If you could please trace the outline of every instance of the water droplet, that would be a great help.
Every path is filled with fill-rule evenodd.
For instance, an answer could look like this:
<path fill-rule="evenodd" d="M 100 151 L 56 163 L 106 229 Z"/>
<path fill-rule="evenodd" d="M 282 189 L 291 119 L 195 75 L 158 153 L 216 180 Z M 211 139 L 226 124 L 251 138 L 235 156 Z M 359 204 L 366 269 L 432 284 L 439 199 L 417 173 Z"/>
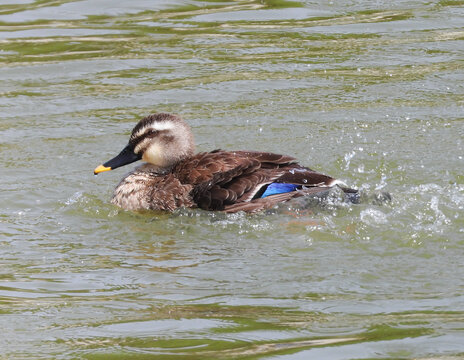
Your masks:
<path fill-rule="evenodd" d="M 352 152 L 345 154 L 344 159 L 346 163 L 345 170 L 348 170 L 350 165 L 351 160 L 355 155 L 356 154 L 355 151 L 352 151 Z"/>

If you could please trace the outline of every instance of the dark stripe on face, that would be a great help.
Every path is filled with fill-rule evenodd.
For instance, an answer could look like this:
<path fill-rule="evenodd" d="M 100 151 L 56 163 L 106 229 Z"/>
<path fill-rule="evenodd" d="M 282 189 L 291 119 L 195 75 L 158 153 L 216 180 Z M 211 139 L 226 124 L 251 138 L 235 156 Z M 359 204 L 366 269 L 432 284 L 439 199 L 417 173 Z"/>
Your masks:
<path fill-rule="evenodd" d="M 161 123 L 169 121 L 175 123 L 179 123 L 177 122 L 181 121 L 179 117 L 175 115 L 167 113 L 155 113 L 157 114 L 152 114 L 147 116 L 138 122 L 134 128 L 132 132 L 131 137 L 135 134 L 141 129 L 145 127 L 149 128 L 151 125 L 157 123 Z"/>
<path fill-rule="evenodd" d="M 158 130 L 150 129 L 148 130 L 142 134 L 132 139 L 130 139 L 129 144 L 131 144 L 132 145 L 134 149 L 141 143 L 146 139 L 152 139 L 156 137 L 160 137 L 164 134 L 165 134 L 171 131 L 169 130 Z M 146 150 L 149 144 L 146 144 L 148 145 L 143 147 L 143 148 L 138 150 L 138 153 L 141 154 Z"/>
<path fill-rule="evenodd" d="M 151 129 L 149 129 L 142 134 L 134 138 L 131 138 L 129 142 L 134 148 L 145 139 L 148 138 L 153 138 L 158 135 L 158 131 Z"/>

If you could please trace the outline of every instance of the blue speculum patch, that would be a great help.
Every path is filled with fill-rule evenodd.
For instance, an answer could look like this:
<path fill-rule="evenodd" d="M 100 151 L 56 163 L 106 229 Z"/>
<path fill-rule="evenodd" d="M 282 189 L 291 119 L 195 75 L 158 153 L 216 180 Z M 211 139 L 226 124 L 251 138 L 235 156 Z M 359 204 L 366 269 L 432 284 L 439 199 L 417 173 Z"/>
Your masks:
<path fill-rule="evenodd" d="M 261 196 L 261 198 L 264 198 L 268 196 L 278 194 L 290 192 L 294 191 L 300 187 L 301 185 L 282 183 L 270 183 L 264 193 Z"/>

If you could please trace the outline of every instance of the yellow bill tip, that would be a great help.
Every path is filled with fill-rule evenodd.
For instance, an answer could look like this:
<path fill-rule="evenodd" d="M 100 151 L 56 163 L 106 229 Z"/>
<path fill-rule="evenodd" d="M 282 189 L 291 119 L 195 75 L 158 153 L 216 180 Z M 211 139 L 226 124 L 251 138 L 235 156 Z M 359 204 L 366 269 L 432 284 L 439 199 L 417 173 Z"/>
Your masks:
<path fill-rule="evenodd" d="M 102 172 L 109 171 L 113 169 L 110 167 L 106 167 L 102 165 L 99 165 L 94 171 L 94 175 L 96 175 Z"/>

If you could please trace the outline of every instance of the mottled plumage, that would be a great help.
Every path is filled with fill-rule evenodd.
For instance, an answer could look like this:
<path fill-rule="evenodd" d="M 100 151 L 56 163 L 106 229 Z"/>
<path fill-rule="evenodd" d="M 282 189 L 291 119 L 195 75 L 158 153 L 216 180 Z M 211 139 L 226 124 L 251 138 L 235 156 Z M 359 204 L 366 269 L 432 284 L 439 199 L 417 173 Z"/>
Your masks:
<path fill-rule="evenodd" d="M 269 208 L 279 203 L 293 198 L 326 191 L 337 184 L 346 192 L 352 193 L 357 191 L 348 188 L 340 181 L 299 165 L 293 157 L 266 152 L 246 151 L 227 151 L 219 150 L 194 154 L 193 136 L 187 124 L 176 115 L 162 113 L 148 116 L 140 121 L 133 130 L 128 144 L 120 154 L 95 170 L 95 174 L 108 170 L 142 159 L 148 163 L 140 166 L 123 178 L 116 188 L 111 202 L 126 210 L 140 210 L 147 209 L 172 211 L 180 207 L 197 207 L 207 210 L 218 210 L 232 213 L 240 211 L 254 212 Z M 284 187 L 294 191 L 273 194 L 269 196 L 261 197 L 270 183 L 283 183 L 296 185 Z M 276 186 L 271 192 L 285 191 Z"/>

